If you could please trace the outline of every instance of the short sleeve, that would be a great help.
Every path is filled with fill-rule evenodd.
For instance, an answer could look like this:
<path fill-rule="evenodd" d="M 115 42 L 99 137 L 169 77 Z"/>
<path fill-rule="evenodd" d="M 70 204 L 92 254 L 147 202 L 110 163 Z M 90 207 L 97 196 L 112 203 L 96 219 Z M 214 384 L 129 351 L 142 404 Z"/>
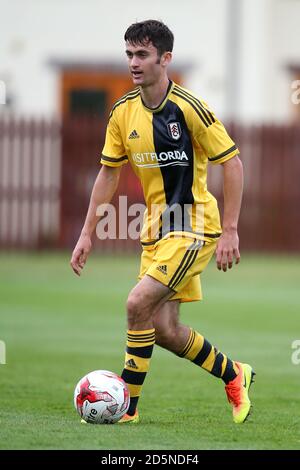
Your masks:
<path fill-rule="evenodd" d="M 211 110 L 202 102 L 204 110 L 202 116 L 205 116 L 206 120 L 199 120 L 195 137 L 197 142 L 202 148 L 208 160 L 213 164 L 221 164 L 240 153 L 235 143 L 228 134 L 223 124 L 219 121 Z"/>
<path fill-rule="evenodd" d="M 120 129 L 115 117 L 115 112 L 110 118 L 107 127 L 104 147 L 102 151 L 101 163 L 105 165 L 113 167 L 117 167 L 127 163 L 128 161 L 121 134 Z"/>

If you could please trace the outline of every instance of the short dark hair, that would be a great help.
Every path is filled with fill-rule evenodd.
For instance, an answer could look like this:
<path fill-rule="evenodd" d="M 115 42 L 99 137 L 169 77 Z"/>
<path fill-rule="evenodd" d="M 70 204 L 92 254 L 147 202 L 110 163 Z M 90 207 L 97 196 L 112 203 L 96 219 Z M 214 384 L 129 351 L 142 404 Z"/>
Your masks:
<path fill-rule="evenodd" d="M 145 20 L 147 21 L 137 22 L 132 24 L 125 32 L 124 39 L 130 43 L 135 45 L 140 44 L 146 45 L 150 41 L 157 49 L 159 57 L 165 52 L 172 52 L 173 48 L 174 40 L 174 35 L 170 30 L 163 22 L 155 20 Z"/>

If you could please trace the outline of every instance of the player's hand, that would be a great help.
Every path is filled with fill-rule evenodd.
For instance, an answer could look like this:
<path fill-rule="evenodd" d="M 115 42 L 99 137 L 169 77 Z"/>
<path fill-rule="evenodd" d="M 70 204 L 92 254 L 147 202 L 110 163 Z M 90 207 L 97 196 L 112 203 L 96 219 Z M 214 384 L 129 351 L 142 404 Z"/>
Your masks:
<path fill-rule="evenodd" d="M 76 274 L 80 276 L 82 269 L 83 269 L 92 246 L 91 239 L 88 235 L 81 235 L 73 251 L 71 259 L 70 264 L 75 274 Z"/>
<path fill-rule="evenodd" d="M 224 231 L 221 236 L 218 242 L 216 252 L 216 258 L 217 268 L 226 272 L 227 268 L 231 269 L 233 265 L 234 259 L 235 257 L 235 264 L 238 264 L 240 260 L 239 245 L 239 239 L 238 234 L 236 230 L 229 231 Z"/>

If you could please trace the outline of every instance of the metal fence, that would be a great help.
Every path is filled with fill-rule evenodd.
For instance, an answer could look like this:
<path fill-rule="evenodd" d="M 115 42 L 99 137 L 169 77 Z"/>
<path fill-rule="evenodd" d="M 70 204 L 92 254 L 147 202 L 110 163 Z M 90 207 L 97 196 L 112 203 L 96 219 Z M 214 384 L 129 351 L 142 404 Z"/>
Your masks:
<path fill-rule="evenodd" d="M 300 126 L 278 126 L 264 125 L 251 127 L 229 126 L 229 130 L 240 149 L 242 160 L 244 164 L 245 184 L 243 203 L 240 220 L 241 246 L 248 249 L 279 251 L 279 252 L 300 250 L 300 213 L 299 209 L 300 199 Z M 221 192 L 217 191 L 217 195 L 221 200 Z"/>
<path fill-rule="evenodd" d="M 15 119 L 0 119 L 0 248 L 72 248 L 80 232 L 88 205 L 90 193 L 98 170 L 105 129 L 105 124 L 92 117 L 68 118 L 61 124 L 54 121 Z M 254 250 L 295 251 L 300 250 L 300 128 L 295 126 L 264 126 L 244 127 L 231 124 L 226 127 L 239 146 L 245 171 L 245 188 L 239 230 L 242 249 Z M 128 164 L 122 170 L 120 185 L 114 199 L 116 205 L 120 194 L 128 195 L 128 204 L 143 202 L 142 189 Z M 117 239 L 101 241 L 95 240 L 96 246 L 103 250 L 131 251 L 139 248 L 139 240 Z M 209 167 L 208 189 L 216 196 L 222 210 L 222 165 Z"/>
<path fill-rule="evenodd" d="M 39 248 L 50 247 L 57 242 L 59 230 L 60 193 L 61 183 L 60 171 L 61 165 L 61 134 L 59 126 L 55 121 L 47 122 L 43 120 L 10 119 L 0 119 L 0 248 Z"/>

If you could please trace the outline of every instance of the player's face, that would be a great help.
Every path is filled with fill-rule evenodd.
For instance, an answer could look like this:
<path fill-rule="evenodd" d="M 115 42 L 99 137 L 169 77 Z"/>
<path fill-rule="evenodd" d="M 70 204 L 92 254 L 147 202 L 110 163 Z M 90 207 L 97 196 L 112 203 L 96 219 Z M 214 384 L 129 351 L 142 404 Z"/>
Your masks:
<path fill-rule="evenodd" d="M 158 82 L 163 75 L 166 66 L 169 60 L 166 60 L 167 55 L 172 53 L 166 53 L 159 57 L 156 47 L 150 42 L 147 44 L 133 45 L 126 41 L 126 52 L 128 61 L 128 65 L 134 84 L 146 87 Z"/>

